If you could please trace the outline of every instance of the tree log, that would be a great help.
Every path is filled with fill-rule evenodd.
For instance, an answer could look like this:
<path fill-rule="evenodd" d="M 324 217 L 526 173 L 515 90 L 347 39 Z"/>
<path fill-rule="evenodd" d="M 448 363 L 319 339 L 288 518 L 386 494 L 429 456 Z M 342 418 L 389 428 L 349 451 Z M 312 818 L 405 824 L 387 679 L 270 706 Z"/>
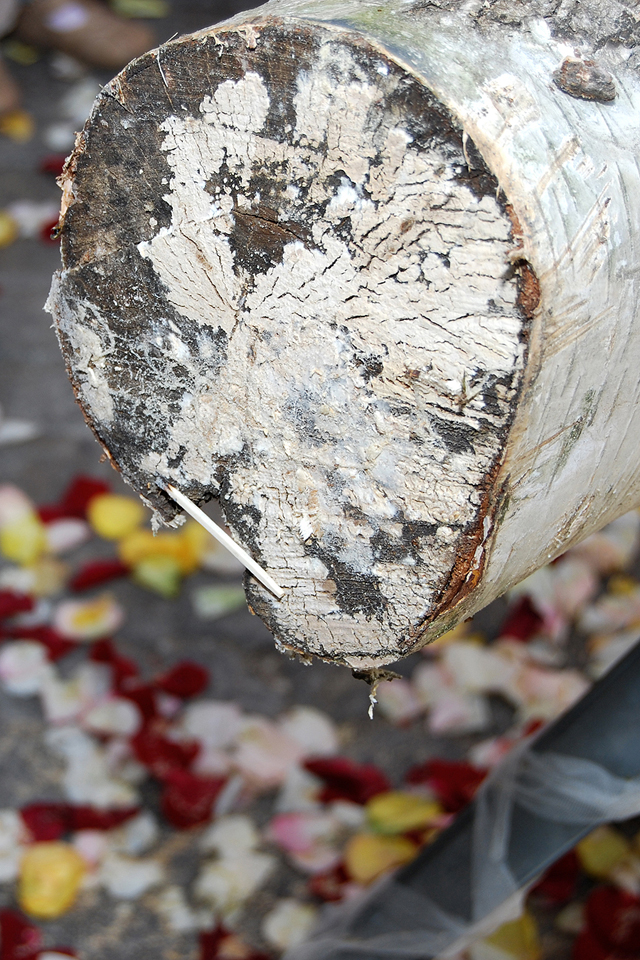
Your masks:
<path fill-rule="evenodd" d="M 640 234 L 640 79 L 635 69 L 640 32 L 635 4 L 538 0 L 400 0 L 278 0 L 217 26 L 166 44 L 133 62 L 103 90 L 63 174 L 62 271 L 56 276 L 49 301 L 74 389 L 91 427 L 124 477 L 166 522 L 175 522 L 176 509 L 157 483 L 170 482 L 198 503 L 217 496 L 235 536 L 286 590 L 280 602 L 248 576 L 248 599 L 283 649 L 368 669 L 395 660 L 441 634 L 565 549 L 640 501 L 638 413 L 638 238 Z"/>

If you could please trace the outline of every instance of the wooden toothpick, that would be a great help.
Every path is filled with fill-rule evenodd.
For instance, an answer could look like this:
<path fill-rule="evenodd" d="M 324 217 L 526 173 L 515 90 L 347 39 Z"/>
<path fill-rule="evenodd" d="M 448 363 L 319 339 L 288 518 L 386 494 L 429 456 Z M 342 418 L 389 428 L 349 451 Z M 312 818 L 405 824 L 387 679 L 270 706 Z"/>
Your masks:
<path fill-rule="evenodd" d="M 238 545 L 211 519 L 187 497 L 171 484 L 159 481 L 158 485 L 186 512 L 195 520 L 235 557 L 278 599 L 282 599 L 284 591 L 262 567 L 243 549 Z"/>

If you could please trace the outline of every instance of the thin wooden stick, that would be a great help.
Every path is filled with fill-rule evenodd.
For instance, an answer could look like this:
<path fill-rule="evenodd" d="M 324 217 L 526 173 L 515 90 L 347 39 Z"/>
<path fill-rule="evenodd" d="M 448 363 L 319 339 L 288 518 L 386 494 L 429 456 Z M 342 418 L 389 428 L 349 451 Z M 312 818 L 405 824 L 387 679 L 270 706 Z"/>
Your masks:
<path fill-rule="evenodd" d="M 224 531 L 187 497 L 171 484 L 167 483 L 158 483 L 181 507 L 235 557 L 278 599 L 282 599 L 284 591 L 262 567 L 242 548 L 233 541 Z"/>

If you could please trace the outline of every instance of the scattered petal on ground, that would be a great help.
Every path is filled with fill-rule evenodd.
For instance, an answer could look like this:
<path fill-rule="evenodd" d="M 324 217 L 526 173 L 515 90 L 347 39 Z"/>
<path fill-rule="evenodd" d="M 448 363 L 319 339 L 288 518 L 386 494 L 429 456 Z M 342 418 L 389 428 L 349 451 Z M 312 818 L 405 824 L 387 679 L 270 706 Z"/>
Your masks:
<path fill-rule="evenodd" d="M 285 898 L 278 901 L 273 908 L 265 917 L 262 924 L 262 931 L 265 938 L 270 945 L 280 950 L 284 950 L 298 945 L 306 939 L 315 923 L 317 916 L 317 908 L 310 904 L 301 903 L 293 898 Z"/>

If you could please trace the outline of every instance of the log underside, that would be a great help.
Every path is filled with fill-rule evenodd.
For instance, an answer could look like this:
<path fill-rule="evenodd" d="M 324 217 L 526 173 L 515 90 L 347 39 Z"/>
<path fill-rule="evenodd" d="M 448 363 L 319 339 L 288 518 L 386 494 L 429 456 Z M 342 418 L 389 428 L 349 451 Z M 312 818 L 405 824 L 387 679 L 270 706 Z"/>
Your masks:
<path fill-rule="evenodd" d="M 392 661 L 424 643 L 430 622 L 472 587 L 481 573 L 482 549 L 500 503 L 496 480 L 522 381 L 536 278 L 520 259 L 516 222 L 469 137 L 422 83 L 384 52 L 346 30 L 268 18 L 248 27 L 219 28 L 166 46 L 134 63 L 104 90 L 67 166 L 62 230 L 63 260 L 50 300 L 71 379 L 88 421 L 120 472 L 166 522 L 176 510 L 157 484 L 168 480 L 197 502 L 219 496 L 229 527 L 286 591 L 281 602 L 247 577 L 248 598 L 283 648 L 361 667 Z"/>

